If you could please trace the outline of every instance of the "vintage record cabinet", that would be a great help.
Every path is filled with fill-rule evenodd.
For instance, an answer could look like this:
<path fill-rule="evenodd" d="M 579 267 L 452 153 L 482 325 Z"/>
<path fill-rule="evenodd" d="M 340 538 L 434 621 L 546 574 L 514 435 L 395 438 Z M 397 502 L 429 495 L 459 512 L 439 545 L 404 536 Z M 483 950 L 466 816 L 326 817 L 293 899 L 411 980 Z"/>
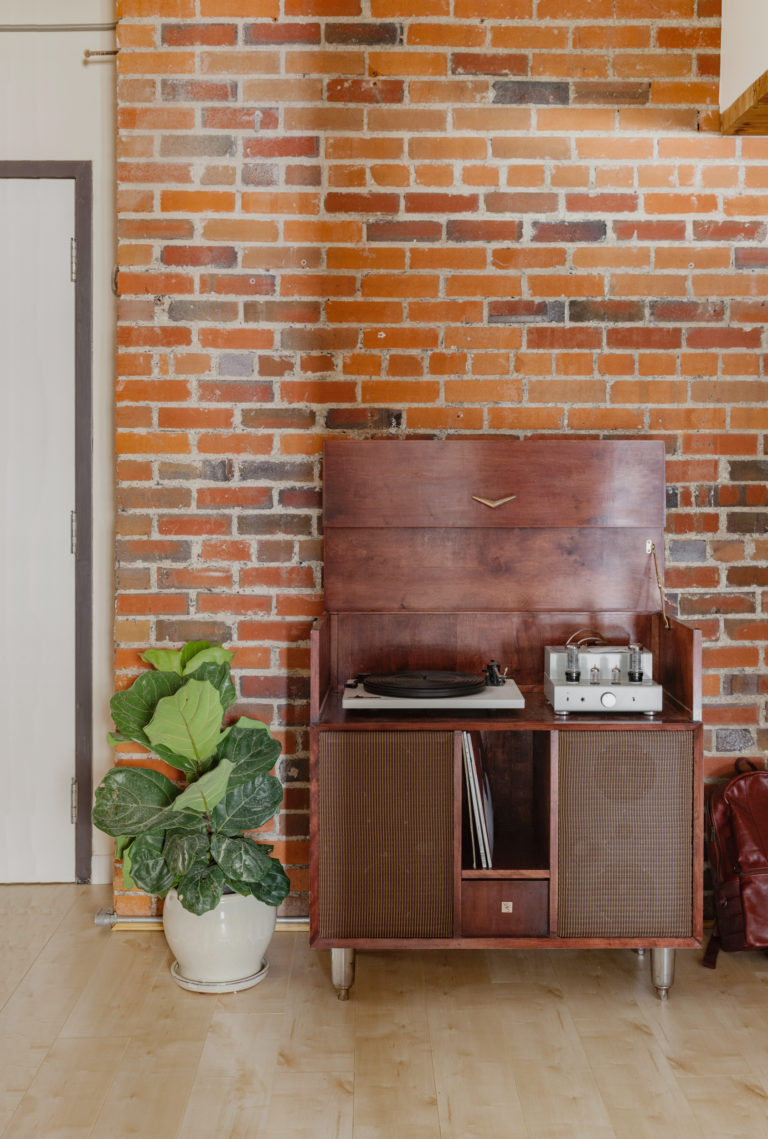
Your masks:
<path fill-rule="evenodd" d="M 654 440 L 494 439 L 470 440 L 339 440 L 326 443 L 324 461 L 325 612 L 312 631 L 311 718 L 311 944 L 331 949 L 334 981 L 343 999 L 353 982 L 355 950 L 368 948 L 567 947 L 650 949 L 652 981 L 663 999 L 672 983 L 675 948 L 700 946 L 702 934 L 701 646 L 699 632 L 666 614 L 663 593 L 665 462 L 663 443 Z M 663 707 L 654 714 L 612 711 L 556 715 L 543 690 L 544 651 L 586 628 L 613 645 L 642 644 L 652 657 L 653 680 L 663 687 Z M 349 710 L 341 705 L 346 683 L 357 675 L 432 668 L 480 675 L 492 658 L 509 671 L 524 697 L 525 708 L 455 708 L 435 699 L 425 708 Z M 491 867 L 478 866 L 463 761 L 464 732 L 482 753 L 493 806 L 495 839 Z"/>

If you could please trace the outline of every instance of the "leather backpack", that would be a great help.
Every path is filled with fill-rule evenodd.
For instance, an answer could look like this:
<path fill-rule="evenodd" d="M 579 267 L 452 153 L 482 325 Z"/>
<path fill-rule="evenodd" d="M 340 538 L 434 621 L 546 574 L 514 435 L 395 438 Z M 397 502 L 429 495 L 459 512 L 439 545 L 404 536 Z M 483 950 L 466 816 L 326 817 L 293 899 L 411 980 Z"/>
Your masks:
<path fill-rule="evenodd" d="M 708 856 L 713 879 L 715 924 L 703 961 L 704 966 L 715 968 L 719 948 L 728 951 L 768 948 L 768 771 L 750 771 L 737 775 L 712 793 L 706 808 L 706 832 Z"/>

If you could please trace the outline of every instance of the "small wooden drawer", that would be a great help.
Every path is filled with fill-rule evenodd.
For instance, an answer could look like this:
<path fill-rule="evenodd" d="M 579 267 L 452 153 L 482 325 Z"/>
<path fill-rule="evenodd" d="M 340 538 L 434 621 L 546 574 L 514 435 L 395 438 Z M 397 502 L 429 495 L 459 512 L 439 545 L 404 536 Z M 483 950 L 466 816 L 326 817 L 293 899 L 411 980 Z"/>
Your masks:
<path fill-rule="evenodd" d="M 494 879 L 490 880 L 465 880 L 462 884 L 462 936 L 525 937 L 549 936 L 548 908 L 549 880 Z"/>

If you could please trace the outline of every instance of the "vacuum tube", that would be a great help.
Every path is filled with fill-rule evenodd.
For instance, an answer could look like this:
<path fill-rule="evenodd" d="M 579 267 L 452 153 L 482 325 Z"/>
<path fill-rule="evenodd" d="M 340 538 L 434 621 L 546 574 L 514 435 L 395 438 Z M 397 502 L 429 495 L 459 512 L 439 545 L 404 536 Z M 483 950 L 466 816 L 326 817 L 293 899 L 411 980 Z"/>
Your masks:
<path fill-rule="evenodd" d="M 578 648 L 575 644 L 567 645 L 566 668 L 565 673 L 566 681 L 574 683 L 580 681 L 579 657 Z"/>
<path fill-rule="evenodd" d="M 635 644 L 630 644 L 629 649 L 629 655 L 628 678 L 631 683 L 641 683 L 643 678 L 642 661 L 642 646 Z"/>

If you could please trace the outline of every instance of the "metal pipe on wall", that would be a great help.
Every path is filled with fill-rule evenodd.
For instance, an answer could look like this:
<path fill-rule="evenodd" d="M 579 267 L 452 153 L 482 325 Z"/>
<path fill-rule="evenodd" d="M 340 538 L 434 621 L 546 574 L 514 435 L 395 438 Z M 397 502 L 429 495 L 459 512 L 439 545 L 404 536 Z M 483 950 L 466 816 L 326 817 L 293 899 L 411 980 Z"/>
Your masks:
<path fill-rule="evenodd" d="M 82 24 L 0 24 L 0 32 L 55 32 L 78 31 L 103 31 L 116 30 L 117 23 L 86 23 Z"/>
<path fill-rule="evenodd" d="M 113 910 L 99 909 L 94 916 L 94 924 L 98 926 L 107 926 L 112 927 L 116 926 L 127 927 L 135 926 L 147 929 L 162 929 L 162 917 L 156 916 L 123 916 L 116 914 Z M 308 918 L 302 917 L 278 916 L 276 926 L 277 931 L 308 926 Z"/>

